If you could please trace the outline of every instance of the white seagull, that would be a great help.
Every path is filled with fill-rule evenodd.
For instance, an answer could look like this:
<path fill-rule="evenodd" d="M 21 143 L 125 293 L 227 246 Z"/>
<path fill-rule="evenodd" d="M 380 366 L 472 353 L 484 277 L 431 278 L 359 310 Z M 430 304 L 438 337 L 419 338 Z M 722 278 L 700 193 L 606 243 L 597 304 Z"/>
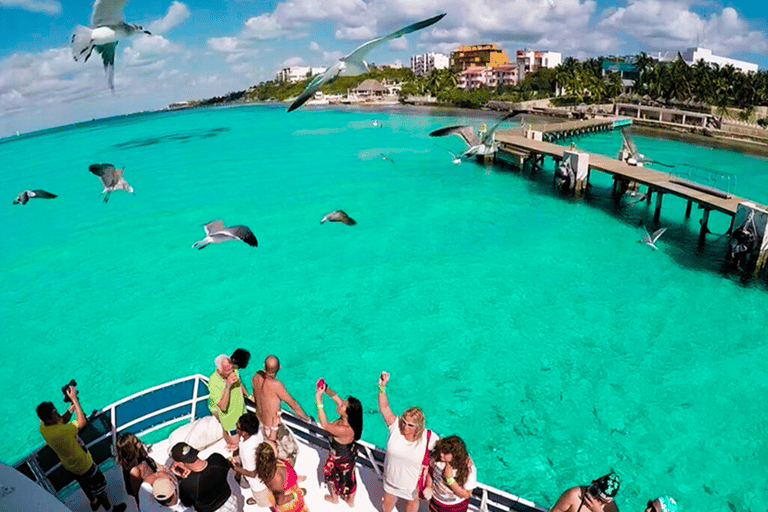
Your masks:
<path fill-rule="evenodd" d="M 114 64 L 116 47 L 118 40 L 129 37 L 141 32 L 151 34 L 138 25 L 125 23 L 123 13 L 124 4 L 129 0 L 96 0 L 93 6 L 90 27 L 77 26 L 71 39 L 71 44 L 74 60 L 78 61 L 82 58 L 86 62 L 94 49 L 102 56 L 105 71 L 107 75 L 109 87 L 114 93 Z"/>
<path fill-rule="evenodd" d="M 103 184 L 103 190 L 101 194 L 105 194 L 104 203 L 108 202 L 111 192 L 115 190 L 124 190 L 134 194 L 134 190 L 123 177 L 124 168 L 116 169 L 113 164 L 105 163 L 98 163 L 89 166 L 89 171 L 98 176 L 101 180 Z"/>
<path fill-rule="evenodd" d="M 655 243 L 659 238 L 667 229 L 666 227 L 658 229 L 651 235 L 648 232 L 644 225 L 642 225 L 644 232 L 643 238 L 640 240 L 638 240 L 638 243 L 643 243 L 649 246 L 654 250 L 658 250 Z"/>
<path fill-rule="evenodd" d="M 443 149 L 452 155 L 452 163 L 457 164 L 461 164 L 462 159 L 461 161 L 462 156 L 454 153 L 446 148 L 444 148 L 441 146 L 435 145 L 440 148 Z"/>
<path fill-rule="evenodd" d="M 239 225 L 229 227 L 225 227 L 222 220 L 215 220 L 204 225 L 206 237 L 194 243 L 192 247 L 202 249 L 212 243 L 219 243 L 228 241 L 239 240 L 244 242 L 253 247 L 257 247 L 257 240 L 254 234 L 247 226 Z"/>
<path fill-rule="evenodd" d="M 437 137 L 455 134 L 462 138 L 468 146 L 462 155 L 463 157 L 492 155 L 496 152 L 497 146 L 494 140 L 494 135 L 495 131 L 500 124 L 510 118 L 517 115 L 522 111 L 514 110 L 507 114 L 501 119 L 489 130 L 487 130 L 484 122 L 480 134 L 476 133 L 473 127 L 469 125 L 461 125 L 445 127 L 434 131 L 429 134 L 430 136 Z"/>
<path fill-rule="evenodd" d="M 40 189 L 34 190 L 26 190 L 18 195 L 13 202 L 13 204 L 21 204 L 23 205 L 27 203 L 29 199 L 34 198 L 43 198 L 48 199 L 57 197 L 57 195 L 48 192 Z"/>
<path fill-rule="evenodd" d="M 368 64 L 363 59 L 372 49 L 382 43 L 427 27 L 435 23 L 444 17 L 446 13 L 407 26 L 390 34 L 369 41 L 358 47 L 351 53 L 343 57 L 322 74 L 315 76 L 304 90 L 289 107 L 288 112 L 295 110 L 311 98 L 322 85 L 333 81 L 339 76 L 355 76 L 368 71 Z"/>

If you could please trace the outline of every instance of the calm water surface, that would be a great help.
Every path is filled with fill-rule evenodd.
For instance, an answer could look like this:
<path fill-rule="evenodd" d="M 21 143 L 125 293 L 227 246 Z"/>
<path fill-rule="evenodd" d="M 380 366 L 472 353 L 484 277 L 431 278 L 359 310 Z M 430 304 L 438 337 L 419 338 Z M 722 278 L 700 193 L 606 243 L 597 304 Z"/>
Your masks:
<path fill-rule="evenodd" d="M 60 401 L 60 386 L 75 377 L 88 412 L 143 388 L 192 373 L 212 374 L 215 355 L 242 346 L 254 353 L 248 378 L 268 353 L 278 354 L 284 367 L 279 376 L 313 416 L 313 384 L 322 375 L 336 391 L 360 398 L 366 409 L 364 438 L 382 446 L 387 432 L 376 410 L 376 377 L 382 369 L 391 372 L 390 400 L 397 413 L 412 404 L 424 407 L 429 427 L 444 435 L 457 433 L 465 439 L 483 480 L 549 508 L 563 490 L 616 469 L 623 481 L 617 503 L 623 511 L 642 510 L 647 499 L 665 492 L 677 496 L 684 511 L 764 511 L 768 502 L 766 428 L 768 292 L 761 281 L 745 282 L 719 273 L 727 241 L 711 235 L 705 248 L 696 250 L 699 210 L 686 221 L 684 201 L 665 197 L 660 225 L 669 226 L 656 252 L 639 243 L 639 221 L 652 226 L 653 209 L 626 197 L 617 205 L 610 198 L 611 179 L 594 172 L 588 199 L 566 200 L 552 193 L 551 161 L 538 175 L 451 161 L 449 152 L 463 149 L 459 138 L 432 139 L 426 134 L 439 127 L 481 119 L 433 111 L 372 111 L 304 108 L 287 116 L 284 107 L 255 106 L 144 115 L 68 127 L 0 142 L 3 237 L 0 243 L 0 354 L 8 388 L 0 403 L 8 413 L 0 440 L 0 460 L 11 463 L 41 442 L 34 407 L 42 400 Z M 768 165 L 764 157 L 636 135 L 641 152 L 678 170 L 693 165 L 736 174 L 735 194 L 768 204 Z M 230 242 L 197 252 L 190 245 L 204 236 L 202 224 L 215 219 L 250 226 L 260 242 L 257 248 Z M 111 162 L 122 168 L 137 194 L 115 193 L 107 205 L 98 196 L 102 185 L 87 169 L 93 162 Z M 600 133 L 575 140 L 579 148 L 615 156 L 622 142 L 618 133 Z M 12 198 L 26 188 L 43 188 L 60 196 L 13 207 Z M 318 224 L 324 214 L 342 207 L 359 225 Z M 730 219 L 713 213 L 709 228 L 723 234 Z"/>

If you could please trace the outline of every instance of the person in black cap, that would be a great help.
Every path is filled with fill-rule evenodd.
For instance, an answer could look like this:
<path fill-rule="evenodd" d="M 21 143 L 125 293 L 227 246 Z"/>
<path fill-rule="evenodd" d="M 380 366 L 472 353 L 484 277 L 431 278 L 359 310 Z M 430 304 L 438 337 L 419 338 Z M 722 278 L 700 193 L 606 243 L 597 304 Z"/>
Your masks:
<path fill-rule="evenodd" d="M 179 442 L 172 447 L 171 456 L 174 461 L 172 469 L 181 479 L 179 485 L 179 497 L 185 506 L 194 508 L 196 512 L 237 512 L 238 506 L 236 494 L 232 492 L 227 481 L 227 475 L 231 468 L 230 463 L 220 453 L 213 453 L 206 459 L 198 458 L 199 451 L 183 442 Z"/>
<path fill-rule="evenodd" d="M 614 500 L 614 498 L 619 489 L 620 483 L 619 476 L 612 472 L 595 480 L 588 486 L 578 486 L 570 488 L 561 495 L 549 512 L 619 512 Z"/>

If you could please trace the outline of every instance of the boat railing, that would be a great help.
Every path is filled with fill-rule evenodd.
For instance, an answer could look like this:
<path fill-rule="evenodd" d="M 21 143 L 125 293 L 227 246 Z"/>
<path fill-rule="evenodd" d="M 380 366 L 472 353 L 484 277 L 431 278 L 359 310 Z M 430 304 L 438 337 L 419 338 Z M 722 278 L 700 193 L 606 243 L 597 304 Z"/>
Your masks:
<path fill-rule="evenodd" d="M 113 447 L 119 433 L 128 430 L 141 436 L 183 421 L 192 421 L 211 414 L 207 406 L 208 392 L 208 377 L 197 374 L 147 389 L 115 402 L 92 414 L 87 425 L 80 433 L 80 437 L 92 456 L 95 463 L 105 468 L 114 463 Z M 49 446 L 43 445 L 12 466 L 62 500 L 72 493 L 77 485 L 72 475 L 62 467 L 57 456 Z M 483 484 L 477 484 L 469 502 L 481 512 L 546 512 L 546 510 L 525 499 Z M 295 435 L 314 447 L 329 450 L 329 444 L 326 432 L 314 423 L 308 423 L 286 411 L 282 411 L 282 419 Z M 358 464 L 374 471 L 379 478 L 383 477 L 385 453 L 383 449 L 362 440 L 358 442 Z M 247 409 L 254 410 L 250 404 Z"/>

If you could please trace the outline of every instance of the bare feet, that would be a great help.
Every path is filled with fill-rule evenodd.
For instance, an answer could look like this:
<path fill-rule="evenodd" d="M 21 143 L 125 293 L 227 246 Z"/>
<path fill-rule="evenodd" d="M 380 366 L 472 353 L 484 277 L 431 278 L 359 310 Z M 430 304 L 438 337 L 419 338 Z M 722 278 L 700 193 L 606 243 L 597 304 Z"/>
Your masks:
<path fill-rule="evenodd" d="M 306 480 L 307 478 L 307 476 L 305 475 L 298 475 L 297 478 L 297 482 L 302 482 Z"/>
<path fill-rule="evenodd" d="M 350 507 L 352 508 L 355 506 L 354 502 L 354 498 L 346 498 L 348 499 L 344 499 L 345 503 Z"/>
<path fill-rule="evenodd" d="M 324 498 L 327 501 L 336 504 L 338 503 L 338 497 L 331 495 L 325 495 Z"/>

